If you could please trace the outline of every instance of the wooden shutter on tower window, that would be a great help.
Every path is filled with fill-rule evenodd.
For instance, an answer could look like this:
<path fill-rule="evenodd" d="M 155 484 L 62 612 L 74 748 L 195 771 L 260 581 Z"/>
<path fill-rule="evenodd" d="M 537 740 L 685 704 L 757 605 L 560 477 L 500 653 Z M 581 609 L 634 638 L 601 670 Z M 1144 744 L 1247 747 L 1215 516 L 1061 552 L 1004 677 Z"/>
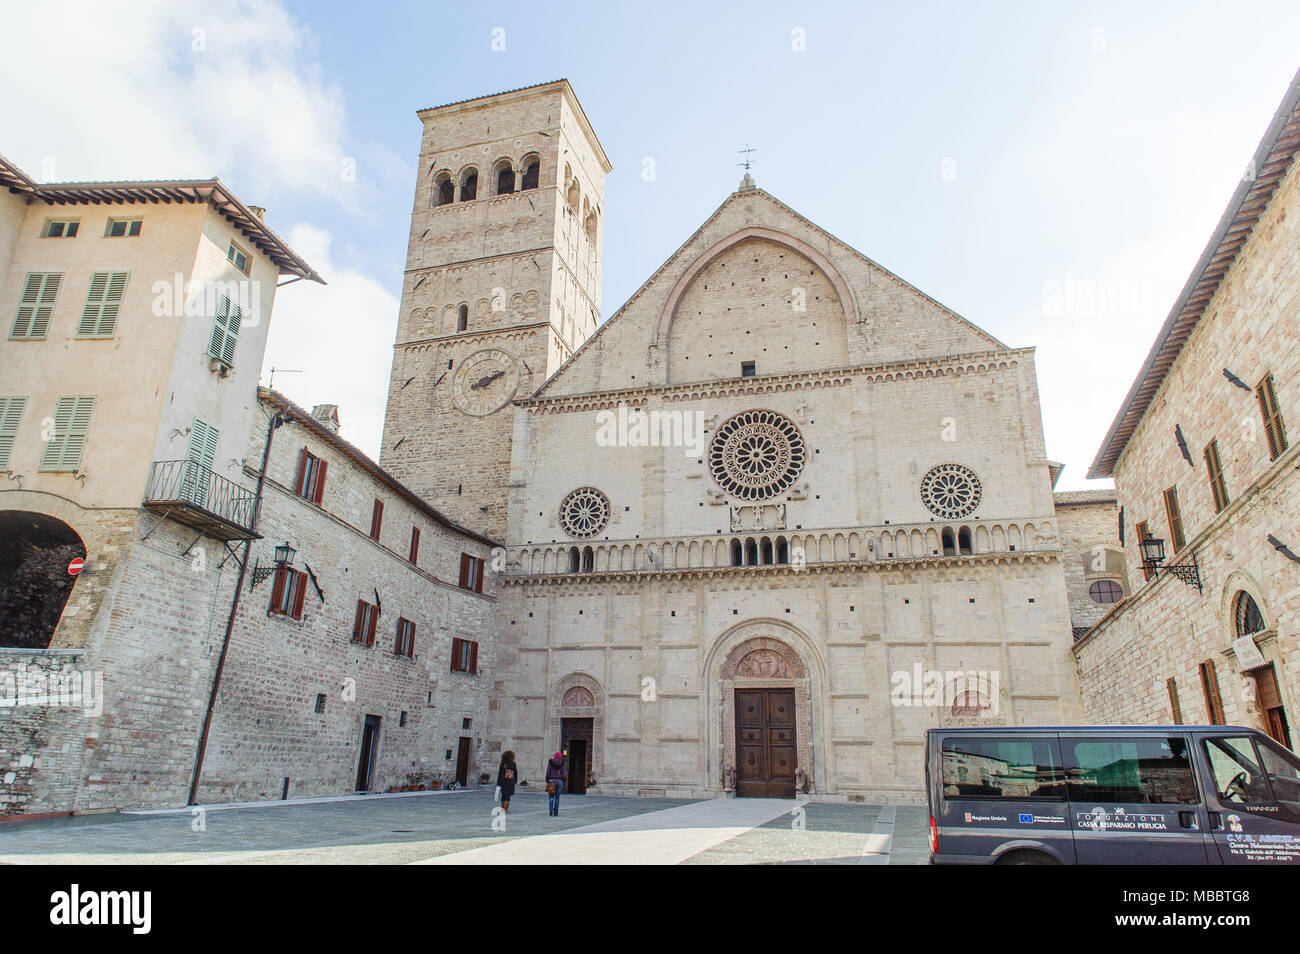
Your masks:
<path fill-rule="evenodd" d="M 1270 458 L 1274 460 L 1287 450 L 1289 445 L 1285 433 L 1285 427 L 1278 402 L 1272 372 L 1259 383 L 1256 391 L 1265 429 Z"/>
<path fill-rule="evenodd" d="M 459 583 L 457 584 L 462 588 L 469 589 L 469 582 L 470 558 L 468 554 L 462 553 L 460 569 Z"/>
<path fill-rule="evenodd" d="M 322 503 L 327 469 L 327 462 L 323 459 L 318 459 L 317 464 L 313 497 L 312 498 L 313 502 L 319 505 Z"/>
<path fill-rule="evenodd" d="M 1167 681 L 1167 690 L 1171 707 L 1171 712 L 1173 723 L 1177 725 L 1182 725 L 1182 716 L 1176 681 L 1175 677 L 1170 677 Z"/>
<path fill-rule="evenodd" d="M 294 619 L 299 620 L 302 618 L 307 581 L 307 576 L 305 572 L 296 572 L 297 586 L 292 611 L 292 615 Z"/>
<path fill-rule="evenodd" d="M 370 608 L 368 629 L 366 639 L 366 646 L 374 646 L 379 611 L 377 606 Z"/>
<path fill-rule="evenodd" d="M 1207 706 L 1207 712 L 1211 724 L 1220 725 L 1225 724 L 1222 702 L 1213 659 L 1206 659 L 1200 666 L 1200 673 Z"/>
<path fill-rule="evenodd" d="M 358 600 L 354 623 L 353 641 L 358 642 L 362 641 L 363 634 L 362 629 L 362 625 L 364 617 L 364 609 L 365 605 L 364 601 Z"/>
<path fill-rule="evenodd" d="M 417 564 L 420 539 L 420 531 L 418 527 L 412 527 L 409 557 L 409 561 L 413 564 Z"/>
<path fill-rule="evenodd" d="M 470 656 L 468 670 L 471 673 L 477 673 L 477 662 L 478 642 L 470 642 Z"/>
<path fill-rule="evenodd" d="M 384 505 L 381 500 L 375 499 L 372 510 L 372 522 L 370 532 L 371 539 L 379 540 L 381 533 Z"/>
<path fill-rule="evenodd" d="M 460 648 L 461 639 L 453 637 L 450 669 L 454 672 L 459 670 Z"/>
<path fill-rule="evenodd" d="M 1164 491 L 1164 499 L 1171 538 L 1172 549 L 1175 554 L 1184 548 L 1186 542 L 1176 486 Z"/>

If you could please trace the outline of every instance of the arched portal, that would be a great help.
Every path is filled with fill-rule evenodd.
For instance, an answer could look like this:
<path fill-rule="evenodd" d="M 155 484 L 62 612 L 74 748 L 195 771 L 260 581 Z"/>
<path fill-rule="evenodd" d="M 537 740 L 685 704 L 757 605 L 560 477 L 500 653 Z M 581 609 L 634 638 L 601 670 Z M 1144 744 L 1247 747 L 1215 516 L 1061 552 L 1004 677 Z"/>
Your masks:
<path fill-rule="evenodd" d="M 81 537 L 66 523 L 48 515 L 32 511 L 6 510 L 0 512 L 0 575 L 0 647 L 42 649 L 48 647 L 76 579 L 67 569 L 74 558 L 85 559 L 86 549 Z"/>
<path fill-rule="evenodd" d="M 722 786 L 741 796 L 790 797 L 815 788 L 812 700 L 809 664 L 793 644 L 799 641 L 786 626 L 755 621 L 733 629 L 715 645 L 709 668 L 710 688 L 718 693 L 716 704 L 709 704 L 711 744 L 719 747 L 709 754 L 711 766 L 716 751 Z"/>
<path fill-rule="evenodd" d="M 561 678 L 552 692 L 545 756 L 546 760 L 557 750 L 563 752 L 568 772 L 568 791 L 575 794 L 585 793 L 589 785 L 597 784 L 603 773 L 603 743 L 605 732 L 605 691 L 599 681 L 586 672 L 575 672 Z"/>

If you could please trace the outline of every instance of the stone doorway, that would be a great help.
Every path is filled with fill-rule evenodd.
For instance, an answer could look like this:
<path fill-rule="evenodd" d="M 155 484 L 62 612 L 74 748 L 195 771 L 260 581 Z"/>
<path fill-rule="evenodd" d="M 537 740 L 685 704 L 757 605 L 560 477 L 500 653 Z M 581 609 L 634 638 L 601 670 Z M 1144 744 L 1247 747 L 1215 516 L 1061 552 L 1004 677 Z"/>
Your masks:
<path fill-rule="evenodd" d="M 720 671 L 724 786 L 740 796 L 793 797 L 800 792 L 812 791 L 814 774 L 808 672 L 798 653 L 786 643 L 771 636 L 760 636 L 739 642 L 728 654 Z"/>

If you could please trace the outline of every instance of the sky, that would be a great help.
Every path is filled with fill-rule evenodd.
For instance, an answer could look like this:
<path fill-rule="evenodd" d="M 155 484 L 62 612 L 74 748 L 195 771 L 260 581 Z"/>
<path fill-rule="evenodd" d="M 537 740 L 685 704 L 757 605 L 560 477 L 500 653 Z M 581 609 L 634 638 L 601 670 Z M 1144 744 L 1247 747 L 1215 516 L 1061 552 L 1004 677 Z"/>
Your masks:
<path fill-rule="evenodd" d="M 346 435 L 374 457 L 378 452 L 417 170 L 421 108 L 565 77 L 571 81 L 614 167 L 606 182 L 602 317 L 609 317 L 737 187 L 741 147 L 752 146 L 756 184 L 824 229 L 1013 347 L 1035 346 L 1048 456 L 1067 464 L 1057 489 L 1108 485 L 1085 480 L 1086 471 L 1155 337 L 1215 226 L 1300 62 L 1300 5 L 1293 2 L 1064 3 L 513 3 L 344 3 L 249 0 L 102 2 L 45 1 L 6 8 L 7 34 L 45 40 L 7 44 L 0 66 L 0 151 L 37 180 L 220 177 L 329 281 L 325 287 L 299 282 L 277 293 L 263 377 L 300 404 L 337 403 Z"/>

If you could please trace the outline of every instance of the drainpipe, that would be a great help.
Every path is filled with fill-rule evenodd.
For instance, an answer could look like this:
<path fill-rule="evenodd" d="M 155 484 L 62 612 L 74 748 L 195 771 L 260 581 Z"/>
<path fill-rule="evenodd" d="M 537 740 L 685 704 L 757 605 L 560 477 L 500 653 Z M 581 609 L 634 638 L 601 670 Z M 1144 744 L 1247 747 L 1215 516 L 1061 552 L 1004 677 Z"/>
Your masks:
<path fill-rule="evenodd" d="M 245 541 L 243 558 L 240 562 L 234 594 L 203 723 L 187 805 L 195 805 L 214 710 L 245 578 L 247 567 L 247 558 L 251 553 L 252 540 Z M 268 424 L 261 469 L 257 483 L 250 532 L 255 532 L 258 524 L 265 480 L 274 432 L 282 424 L 291 423 L 293 419 L 285 413 L 277 411 Z"/>

